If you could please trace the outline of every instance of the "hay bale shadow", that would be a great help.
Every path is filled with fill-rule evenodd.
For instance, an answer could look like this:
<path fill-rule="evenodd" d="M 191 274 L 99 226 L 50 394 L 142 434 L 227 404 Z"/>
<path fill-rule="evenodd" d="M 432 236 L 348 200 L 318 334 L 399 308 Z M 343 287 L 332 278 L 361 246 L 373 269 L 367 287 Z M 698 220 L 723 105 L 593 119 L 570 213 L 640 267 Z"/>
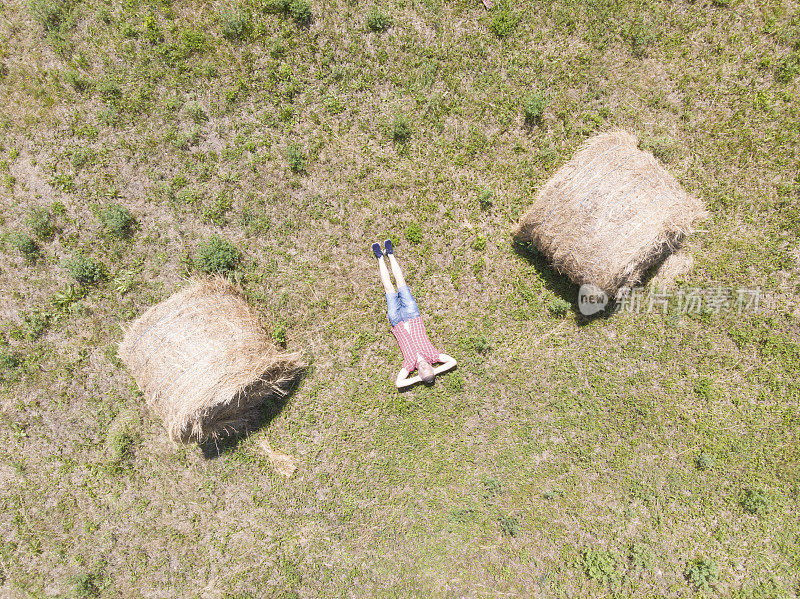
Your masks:
<path fill-rule="evenodd" d="M 279 415 L 289 402 L 291 398 L 310 374 L 313 367 L 309 367 L 299 370 L 292 380 L 286 384 L 284 395 L 274 394 L 267 400 L 249 412 L 244 418 L 245 422 L 243 426 L 225 436 L 221 435 L 198 444 L 204 459 L 213 460 L 236 450 L 240 444 L 250 435 L 261 430 L 266 427 Z"/>
<path fill-rule="evenodd" d="M 570 278 L 557 272 L 551 264 L 547 257 L 534 248 L 532 243 L 513 239 L 512 246 L 516 254 L 532 265 L 544 283 L 544 287 L 569 304 L 570 310 L 574 313 L 576 324 L 584 326 L 596 320 L 609 318 L 613 315 L 616 304 L 613 299 L 609 299 L 609 303 L 604 311 L 588 316 L 582 314 L 579 309 L 578 304 L 579 286 L 572 282 Z"/>
<path fill-rule="evenodd" d="M 529 242 L 520 241 L 515 239 L 512 243 L 515 253 L 527 261 L 530 265 L 534 267 L 538 274 L 544 282 L 545 288 L 554 293 L 562 299 L 570 304 L 573 310 L 577 312 L 577 300 L 579 287 L 571 281 L 568 277 L 557 272 L 552 266 L 547 258 L 541 253 L 535 249 L 533 245 Z"/>
<path fill-rule="evenodd" d="M 547 257 L 535 249 L 532 243 L 514 240 L 513 248 L 516 253 L 534 267 L 544 282 L 545 288 L 554 293 L 562 299 L 569 303 L 571 311 L 575 314 L 575 321 L 578 326 L 585 326 L 597 320 L 603 320 L 613 317 L 617 310 L 618 302 L 613 298 L 609 298 L 609 303 L 603 311 L 588 316 L 581 313 L 578 304 L 579 286 L 575 284 L 565 275 L 559 274 L 552 266 Z M 691 270 L 691 262 L 689 266 L 669 264 L 671 259 L 677 258 L 682 262 L 688 259 L 681 255 L 685 250 L 679 249 L 678 253 L 664 256 L 648 268 L 643 274 L 637 287 L 645 287 L 653 280 L 664 276 L 668 283 L 673 283 L 675 277 L 683 275 Z"/>

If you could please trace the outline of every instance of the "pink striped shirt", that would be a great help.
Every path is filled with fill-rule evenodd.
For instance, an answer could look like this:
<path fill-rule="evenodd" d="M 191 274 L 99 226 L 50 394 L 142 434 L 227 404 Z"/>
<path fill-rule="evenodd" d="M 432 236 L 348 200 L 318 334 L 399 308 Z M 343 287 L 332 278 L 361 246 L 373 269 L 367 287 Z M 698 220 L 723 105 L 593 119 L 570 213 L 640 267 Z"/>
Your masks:
<path fill-rule="evenodd" d="M 403 355 L 403 367 L 409 374 L 417 368 L 417 354 L 421 355 L 428 363 L 433 364 L 439 362 L 439 351 L 433 346 L 428 337 L 421 316 L 398 323 L 391 330 L 397 340 Z"/>

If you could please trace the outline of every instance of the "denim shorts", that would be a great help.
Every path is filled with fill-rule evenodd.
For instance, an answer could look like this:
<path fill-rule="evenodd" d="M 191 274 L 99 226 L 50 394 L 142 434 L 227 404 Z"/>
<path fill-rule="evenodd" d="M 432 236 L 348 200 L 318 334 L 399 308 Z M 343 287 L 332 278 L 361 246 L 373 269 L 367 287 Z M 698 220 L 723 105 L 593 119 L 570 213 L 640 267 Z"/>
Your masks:
<path fill-rule="evenodd" d="M 396 293 L 387 293 L 386 296 L 388 308 L 388 318 L 391 325 L 395 326 L 400 323 L 420 316 L 418 305 L 412 295 L 408 286 L 399 287 Z"/>

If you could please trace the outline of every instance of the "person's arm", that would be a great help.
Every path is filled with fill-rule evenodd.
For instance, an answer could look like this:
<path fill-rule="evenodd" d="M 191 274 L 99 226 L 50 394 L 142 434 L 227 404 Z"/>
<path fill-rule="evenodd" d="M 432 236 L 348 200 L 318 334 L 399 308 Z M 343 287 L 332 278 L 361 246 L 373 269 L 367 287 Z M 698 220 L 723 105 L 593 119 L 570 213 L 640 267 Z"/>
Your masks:
<path fill-rule="evenodd" d="M 444 363 L 434 369 L 434 373 L 438 375 L 451 369 L 457 365 L 456 360 L 452 357 L 446 354 L 439 353 L 439 361 Z"/>
<path fill-rule="evenodd" d="M 421 381 L 421 377 L 419 375 L 409 378 L 407 378 L 409 374 L 406 369 L 402 368 L 398 374 L 396 381 L 396 386 L 399 388 L 404 388 L 411 385 Z"/>

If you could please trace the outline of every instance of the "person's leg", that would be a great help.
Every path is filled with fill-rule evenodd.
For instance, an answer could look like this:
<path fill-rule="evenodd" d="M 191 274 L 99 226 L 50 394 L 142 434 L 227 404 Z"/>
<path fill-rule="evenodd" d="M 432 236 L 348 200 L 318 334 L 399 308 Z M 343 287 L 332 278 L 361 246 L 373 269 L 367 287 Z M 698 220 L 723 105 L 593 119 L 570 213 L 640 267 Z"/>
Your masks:
<path fill-rule="evenodd" d="M 394 294 L 395 290 L 390 277 L 387 267 L 383 258 L 383 254 L 378 243 L 373 243 L 372 248 L 378 262 L 380 278 L 385 290 L 386 294 Z"/>
<path fill-rule="evenodd" d="M 384 260 L 382 257 L 378 259 L 380 278 L 382 283 L 387 294 L 395 294 L 395 289 L 391 281 L 390 275 Z"/>
<path fill-rule="evenodd" d="M 388 254 L 388 257 L 392 270 L 398 289 L 406 285 L 403 275 L 398 263 L 393 254 Z"/>
<path fill-rule="evenodd" d="M 399 298 L 403 306 L 403 320 L 406 320 L 419 317 L 420 313 L 418 306 L 410 291 L 410 289 L 406 283 L 398 263 L 393 254 L 389 252 L 388 256 L 394 277 L 397 284 Z"/>
<path fill-rule="evenodd" d="M 417 303 L 412 295 L 408 285 L 404 285 L 398 288 L 397 296 L 399 296 L 399 300 L 402 305 L 403 320 L 409 320 L 421 316 Z"/>
<path fill-rule="evenodd" d="M 397 292 L 392 284 L 389 272 L 385 263 L 379 244 L 375 243 L 372 247 L 378 262 L 380 278 L 384 288 L 387 304 L 387 315 L 390 323 L 393 327 L 403 320 L 403 316 L 402 303 Z"/>

